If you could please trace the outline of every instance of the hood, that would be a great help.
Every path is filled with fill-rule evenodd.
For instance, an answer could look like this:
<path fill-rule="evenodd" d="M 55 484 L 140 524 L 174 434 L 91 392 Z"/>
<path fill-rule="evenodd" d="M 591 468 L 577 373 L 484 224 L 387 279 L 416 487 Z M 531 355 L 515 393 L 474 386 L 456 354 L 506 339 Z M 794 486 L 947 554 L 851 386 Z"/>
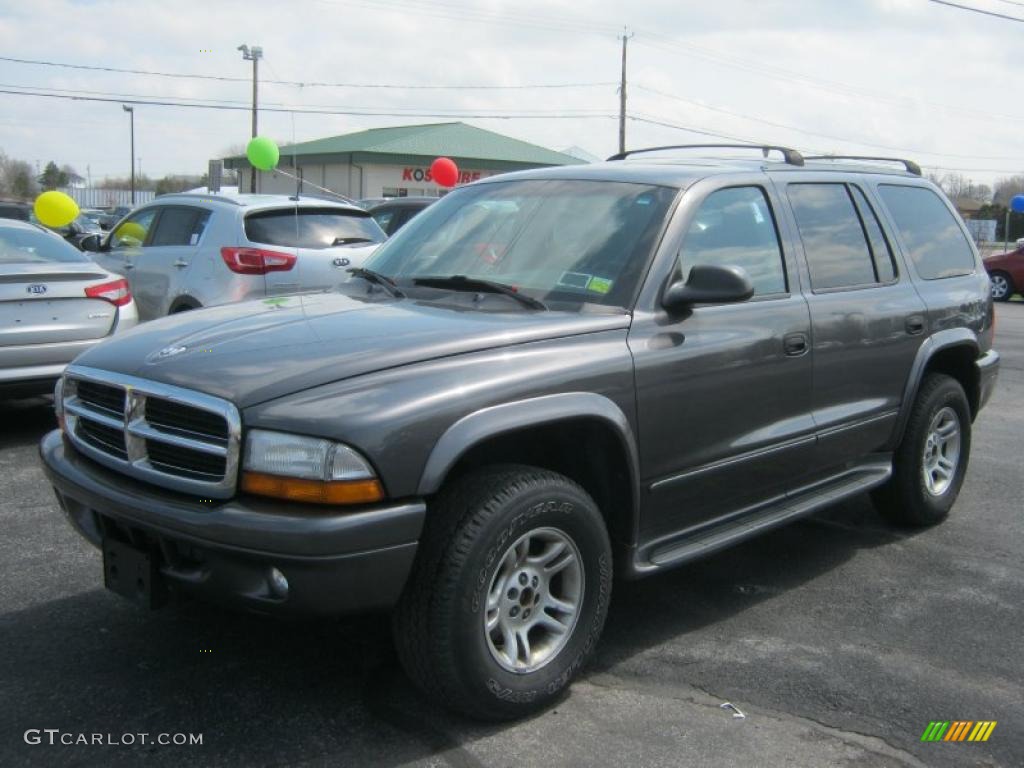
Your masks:
<path fill-rule="evenodd" d="M 542 339 L 628 327 L 629 315 L 567 312 L 489 312 L 445 304 L 323 293 L 264 299 L 187 312 L 140 325 L 83 353 L 74 363 L 197 390 L 231 400 L 241 408 L 320 385 L 415 362 Z"/>

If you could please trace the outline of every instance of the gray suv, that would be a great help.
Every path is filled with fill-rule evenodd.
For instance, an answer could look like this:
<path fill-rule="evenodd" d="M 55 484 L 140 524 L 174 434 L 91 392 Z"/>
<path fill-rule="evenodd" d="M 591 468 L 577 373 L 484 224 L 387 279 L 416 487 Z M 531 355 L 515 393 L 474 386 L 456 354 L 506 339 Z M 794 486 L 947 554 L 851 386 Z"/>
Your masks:
<path fill-rule="evenodd" d="M 606 618 L 615 573 L 632 579 L 686 563 L 865 491 L 896 525 L 929 526 L 949 515 L 967 471 L 973 421 L 992 393 L 998 367 L 988 280 L 972 241 L 947 199 L 908 162 L 896 169 L 865 159 L 806 159 L 789 149 L 780 161 L 699 157 L 691 161 L 614 158 L 607 163 L 513 173 L 459 188 L 416 217 L 334 292 L 241 303 L 148 324 L 88 351 L 68 369 L 56 394 L 61 428 L 42 439 L 41 456 L 68 520 L 102 551 L 105 586 L 151 607 L 176 592 L 272 614 L 301 615 L 391 609 L 398 655 L 413 681 L 444 704 L 477 718 L 514 718 L 547 705 L 565 689 L 593 652 Z"/>
<path fill-rule="evenodd" d="M 368 212 L 359 206 L 307 197 L 293 198 L 282 195 L 246 195 L 226 196 L 185 193 L 161 196 L 122 219 L 107 236 L 94 235 L 81 240 L 81 247 L 106 269 L 126 276 L 136 299 L 141 321 L 183 311 L 257 297 L 332 288 L 347 276 L 347 269 L 360 266 L 386 236 Z"/>

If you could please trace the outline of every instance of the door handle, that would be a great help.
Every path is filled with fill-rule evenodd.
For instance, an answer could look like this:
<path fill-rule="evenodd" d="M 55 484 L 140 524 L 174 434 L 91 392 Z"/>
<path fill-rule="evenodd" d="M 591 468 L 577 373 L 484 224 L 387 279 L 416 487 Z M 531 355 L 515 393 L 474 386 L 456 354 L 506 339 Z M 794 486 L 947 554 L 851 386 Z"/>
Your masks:
<path fill-rule="evenodd" d="M 912 315 L 906 318 L 905 327 L 908 334 L 913 335 L 917 335 L 923 333 L 925 329 L 925 320 L 923 316 L 919 315 Z"/>
<path fill-rule="evenodd" d="M 807 334 L 802 333 L 792 333 L 784 336 L 784 349 L 787 356 L 800 356 L 806 353 L 809 347 Z"/>
<path fill-rule="evenodd" d="M 180 268 L 187 267 L 190 262 L 180 259 L 173 263 L 173 266 Z"/>
<path fill-rule="evenodd" d="M 124 267 L 125 270 L 129 270 L 134 269 L 134 264 L 130 262 L 125 262 Z"/>

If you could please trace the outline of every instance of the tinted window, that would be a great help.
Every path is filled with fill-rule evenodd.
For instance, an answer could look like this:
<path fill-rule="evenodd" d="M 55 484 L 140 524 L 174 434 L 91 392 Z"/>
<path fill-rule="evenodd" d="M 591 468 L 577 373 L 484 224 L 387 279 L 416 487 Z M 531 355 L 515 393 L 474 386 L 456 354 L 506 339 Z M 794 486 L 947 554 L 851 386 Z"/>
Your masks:
<path fill-rule="evenodd" d="M 756 295 L 786 293 L 787 286 L 781 250 L 773 214 L 763 191 L 757 187 L 739 187 L 719 190 L 710 194 L 698 211 L 686 234 L 680 256 L 681 275 L 684 280 L 693 265 L 739 266 L 745 270 L 753 282 Z"/>
<path fill-rule="evenodd" d="M 209 212 L 201 209 L 182 207 L 170 207 L 162 209 L 150 246 L 196 245 L 209 217 Z"/>
<path fill-rule="evenodd" d="M 30 210 L 28 206 L 8 205 L 0 204 L 0 218 L 9 218 L 26 221 L 30 219 L 29 212 Z"/>
<path fill-rule="evenodd" d="M 141 246 L 145 241 L 157 210 L 152 208 L 137 213 L 119 224 L 112 233 L 110 240 L 110 247 L 130 247 Z"/>
<path fill-rule="evenodd" d="M 973 273 L 975 266 L 973 252 L 956 219 L 937 194 L 928 188 L 897 185 L 881 185 L 878 191 L 889 210 L 918 273 L 924 279 L 935 279 Z"/>
<path fill-rule="evenodd" d="M 64 262 L 89 262 L 88 258 L 81 252 L 56 235 L 33 229 L 0 226 L 0 264 Z"/>
<path fill-rule="evenodd" d="M 390 234 L 389 225 L 396 213 L 395 209 L 388 209 L 376 210 L 372 215 L 378 224 L 386 233 Z"/>
<path fill-rule="evenodd" d="M 263 244 L 314 249 L 328 248 L 335 245 L 382 242 L 387 237 L 370 215 L 364 212 L 320 209 L 283 209 L 254 213 L 247 216 L 245 222 L 246 235 L 250 241 Z"/>
<path fill-rule="evenodd" d="M 873 262 L 860 220 L 846 186 L 842 184 L 793 184 L 788 187 L 788 194 L 803 244 L 809 269 L 812 288 L 818 290 L 857 286 L 877 282 Z"/>
<path fill-rule="evenodd" d="M 366 266 L 397 279 L 404 289 L 412 278 L 459 275 L 492 280 L 517 287 L 523 293 L 548 302 L 591 303 L 621 306 L 631 304 L 670 205 L 677 193 L 675 189 L 632 183 L 576 180 L 522 180 L 479 184 L 458 189 L 416 216 L 374 254 Z"/>
<path fill-rule="evenodd" d="M 869 243 L 876 271 L 876 276 L 879 282 L 888 282 L 894 280 L 896 276 L 895 263 L 891 249 L 874 211 L 863 192 L 858 187 L 852 186 L 853 194 Z"/>

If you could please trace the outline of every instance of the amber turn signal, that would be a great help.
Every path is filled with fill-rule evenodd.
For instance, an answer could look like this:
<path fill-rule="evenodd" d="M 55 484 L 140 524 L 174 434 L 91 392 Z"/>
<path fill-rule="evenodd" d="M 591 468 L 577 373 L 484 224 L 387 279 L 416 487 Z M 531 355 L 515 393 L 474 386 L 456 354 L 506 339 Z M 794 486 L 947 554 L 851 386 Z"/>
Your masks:
<path fill-rule="evenodd" d="M 322 481 L 287 477 L 255 472 L 243 472 L 241 488 L 244 492 L 294 501 L 330 505 L 344 505 L 365 504 L 381 501 L 384 497 L 383 488 L 377 479 L 368 479 L 345 481 Z"/>

